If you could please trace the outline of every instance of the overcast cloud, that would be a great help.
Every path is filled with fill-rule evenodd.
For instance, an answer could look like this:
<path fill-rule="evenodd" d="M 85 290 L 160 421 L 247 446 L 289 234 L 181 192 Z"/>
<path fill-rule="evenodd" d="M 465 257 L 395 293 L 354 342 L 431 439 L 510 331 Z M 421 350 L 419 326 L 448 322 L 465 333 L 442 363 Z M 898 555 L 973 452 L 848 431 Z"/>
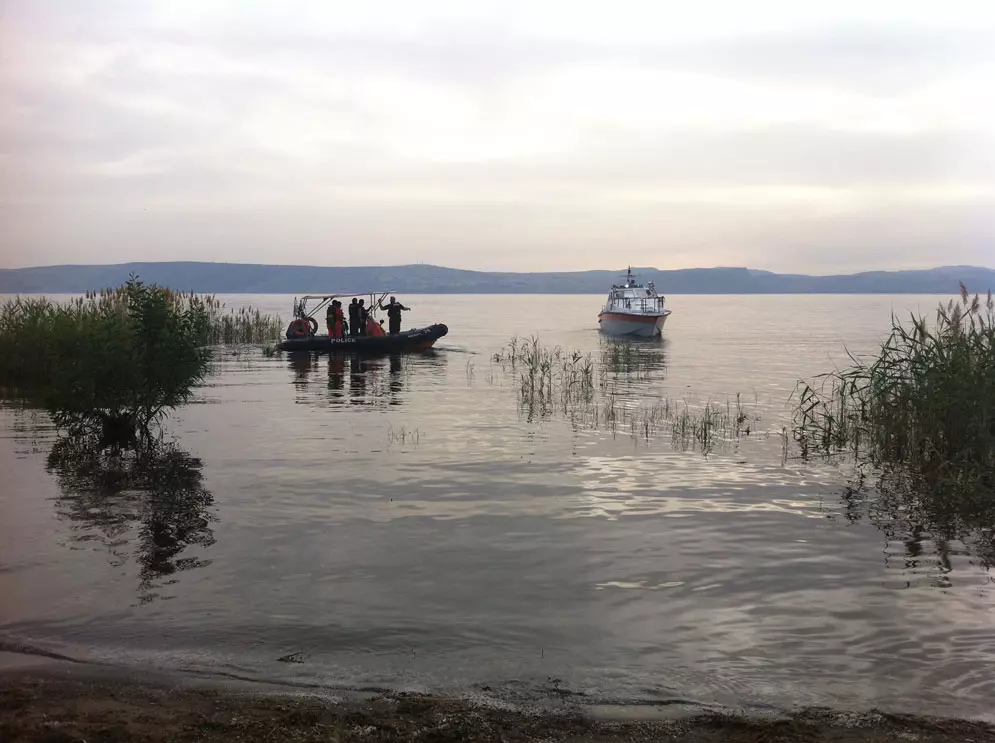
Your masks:
<path fill-rule="evenodd" d="M 188 0 L 0 0 L 0 266 L 190 259 L 333 265 L 432 263 L 465 268 L 512 270 L 567 270 L 635 264 L 669 268 L 728 265 L 812 273 L 995 262 L 995 2 L 836 0 L 832 2 L 541 2 L 271 2 Z"/>

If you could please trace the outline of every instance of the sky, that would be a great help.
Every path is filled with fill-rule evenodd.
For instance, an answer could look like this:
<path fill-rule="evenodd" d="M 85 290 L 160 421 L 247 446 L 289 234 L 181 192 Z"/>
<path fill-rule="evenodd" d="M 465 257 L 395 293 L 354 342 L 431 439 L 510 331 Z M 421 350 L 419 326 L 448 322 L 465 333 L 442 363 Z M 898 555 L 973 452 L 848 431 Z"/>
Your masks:
<path fill-rule="evenodd" d="M 435 264 L 481 270 L 533 271 L 652 266 L 660 269 L 729 266 L 821 274 L 962 264 L 995 265 L 995 2 L 946 0 L 716 1 L 467 0 L 272 2 L 246 0 L 0 0 L 0 267 L 172 260 L 331 265 Z"/>

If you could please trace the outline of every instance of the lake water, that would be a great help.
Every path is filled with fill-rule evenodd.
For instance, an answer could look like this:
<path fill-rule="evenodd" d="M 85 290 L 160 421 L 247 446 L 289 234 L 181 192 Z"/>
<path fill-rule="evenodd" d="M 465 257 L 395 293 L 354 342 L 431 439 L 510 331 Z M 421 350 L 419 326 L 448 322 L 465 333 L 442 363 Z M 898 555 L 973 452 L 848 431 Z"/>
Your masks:
<path fill-rule="evenodd" d="M 57 436 L 41 415 L 0 410 L 0 648 L 33 649 L 112 664 L 188 670 L 335 688 L 389 688 L 477 694 L 516 702 L 569 695 L 578 701 L 620 703 L 674 700 L 745 707 L 824 705 L 987 717 L 995 687 L 995 605 L 991 575 L 970 545 L 909 531 L 900 514 L 853 518 L 843 499 L 846 471 L 785 454 L 781 428 L 791 423 L 787 402 L 796 382 L 845 362 L 844 344 L 857 353 L 871 350 L 886 332 L 891 311 L 932 310 L 938 298 L 882 296 L 674 296 L 663 342 L 639 346 L 640 370 L 607 369 L 616 404 L 635 413 L 666 399 L 693 410 L 709 400 L 733 411 L 739 393 L 751 434 L 720 442 L 709 451 L 676 445 L 669 430 L 610 429 L 556 410 L 532 418 L 520 408 L 518 375 L 491 359 L 514 335 L 538 334 L 542 342 L 599 356 L 605 347 L 595 327 L 601 296 L 407 296 L 406 327 L 446 321 L 451 331 L 432 353 L 370 361 L 264 355 L 256 348 L 223 357 L 193 403 L 177 411 L 166 426 L 174 450 L 168 464 L 137 484 L 99 466 L 51 454 Z M 249 303 L 288 318 L 291 297 L 224 297 L 231 306 Z"/>

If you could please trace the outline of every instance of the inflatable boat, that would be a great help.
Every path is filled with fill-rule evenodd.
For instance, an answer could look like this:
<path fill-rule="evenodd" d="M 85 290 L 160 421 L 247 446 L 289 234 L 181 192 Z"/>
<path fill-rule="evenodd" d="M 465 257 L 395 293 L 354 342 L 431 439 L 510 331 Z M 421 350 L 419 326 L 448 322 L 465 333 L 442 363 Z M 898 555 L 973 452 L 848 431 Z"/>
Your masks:
<path fill-rule="evenodd" d="M 363 294 L 306 295 L 300 299 L 295 298 L 293 310 L 294 319 L 287 328 L 286 337 L 280 344 L 280 350 L 288 351 L 386 354 L 424 350 L 432 347 L 437 340 L 448 333 L 448 326 L 438 323 L 393 334 L 387 334 L 382 327 L 383 321 L 376 321 L 375 314 L 383 308 L 383 301 L 390 292 L 371 292 Z M 329 328 L 329 334 L 318 334 L 319 324 L 315 316 L 328 306 L 341 308 L 341 303 L 332 304 L 334 300 L 361 296 L 370 298 L 364 334 L 351 334 L 344 331 L 340 322 Z"/>
<path fill-rule="evenodd" d="M 423 350 L 432 347 L 437 340 L 449 333 L 446 324 L 434 324 L 427 327 L 408 330 L 394 335 L 376 335 L 333 337 L 326 335 L 311 335 L 286 339 L 280 343 L 281 350 L 288 351 L 330 352 L 383 354 Z"/>

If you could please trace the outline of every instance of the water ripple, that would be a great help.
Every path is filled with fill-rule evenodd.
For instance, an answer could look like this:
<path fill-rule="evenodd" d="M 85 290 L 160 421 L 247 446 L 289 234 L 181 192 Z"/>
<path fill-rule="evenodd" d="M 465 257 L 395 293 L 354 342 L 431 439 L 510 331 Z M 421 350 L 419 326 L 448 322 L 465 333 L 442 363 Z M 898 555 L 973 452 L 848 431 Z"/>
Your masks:
<path fill-rule="evenodd" d="M 868 517 L 841 500 L 844 478 L 834 468 L 784 458 L 778 433 L 795 380 L 824 370 L 845 339 L 856 352 L 874 343 L 897 298 L 770 297 L 680 297 L 665 345 L 645 351 L 656 359 L 644 376 L 620 373 L 623 404 L 664 399 L 721 402 L 740 393 L 761 419 L 760 434 L 724 442 L 708 455 L 675 447 L 669 436 L 644 437 L 576 425 L 562 416 L 530 421 L 518 407 L 516 380 L 489 359 L 516 330 L 494 306 L 510 300 L 453 296 L 412 300 L 411 322 L 449 321 L 454 332 L 435 354 L 379 360 L 267 357 L 249 352 L 219 360 L 216 374 L 170 422 L 170 435 L 201 465 L 196 490 L 210 506 L 212 542 L 185 539 L 205 526 L 196 513 L 151 508 L 145 492 L 70 495 L 46 462 L 56 436 L 43 418 L 0 410 L 0 509 L 0 626 L 4 641 L 89 660 L 183 668 L 294 683 L 463 691 L 487 687 L 503 699 L 524 699 L 556 691 L 604 701 L 692 700 L 695 704 L 759 705 L 830 704 L 971 715 L 986 713 L 993 690 L 992 582 L 971 535 L 955 539 L 909 529 L 901 513 Z M 588 297 L 514 299 L 546 319 L 545 340 L 597 355 L 601 347 Z M 175 570 L 156 584 L 157 600 L 136 602 L 136 587 L 164 546 Z M 254 306 L 286 313 L 290 298 L 253 298 Z M 301 665 L 277 660 L 301 652 Z"/>

